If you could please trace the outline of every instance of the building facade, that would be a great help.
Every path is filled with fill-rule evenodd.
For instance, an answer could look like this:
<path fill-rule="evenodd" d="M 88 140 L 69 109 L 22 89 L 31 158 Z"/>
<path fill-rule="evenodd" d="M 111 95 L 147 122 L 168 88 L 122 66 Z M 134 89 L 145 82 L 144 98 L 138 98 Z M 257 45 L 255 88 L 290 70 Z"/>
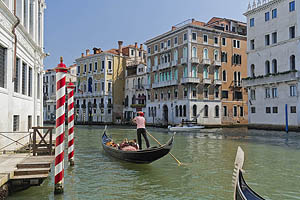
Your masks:
<path fill-rule="evenodd" d="M 1 107 L 0 126 L 0 132 L 27 132 L 33 126 L 37 126 L 42 125 L 43 119 L 43 105 L 42 84 L 43 60 L 46 54 L 43 52 L 44 42 L 43 44 L 44 28 L 44 18 L 45 0 L 38 1 L 34 0 L 17 1 L 17 5 L 13 5 L 13 1 L 5 0 L 0 2 L 0 64 L 0 103 Z M 0 137 L 0 148 L 5 142 L 6 144 L 10 141 Z M 22 137 L 22 134 L 10 134 L 10 137 Z M 15 40 L 14 33 L 15 33 L 17 40 Z"/>
<path fill-rule="evenodd" d="M 156 37 L 146 41 L 148 58 L 147 61 L 148 70 L 151 71 L 151 85 L 150 100 L 147 104 L 148 113 L 147 118 L 147 123 L 177 124 L 184 120 L 196 120 L 200 124 L 221 124 L 223 119 L 222 114 L 222 106 L 223 100 L 221 95 L 223 86 L 222 75 L 222 66 L 227 63 L 222 61 L 222 52 L 227 53 L 227 57 L 231 58 L 231 54 L 240 50 L 232 50 L 231 41 L 236 40 L 246 40 L 245 36 L 233 31 L 226 31 L 220 26 L 210 21 L 210 23 L 199 22 L 192 19 L 172 27 L 172 30 Z M 226 74 L 228 78 L 224 80 L 225 86 L 224 91 L 229 90 L 230 84 L 233 80 L 234 75 L 234 71 L 242 70 L 238 66 L 236 70 L 230 69 Z M 230 109 L 226 101 L 231 105 L 241 99 L 235 99 L 228 94 L 224 106 Z M 224 38 L 228 45 L 228 49 L 222 44 Z M 241 80 L 242 75 L 240 72 L 240 79 L 238 79 L 236 72 L 236 80 Z M 229 64 L 228 68 L 232 68 L 232 62 Z M 224 118 L 230 116 L 228 111 Z M 230 25 L 231 30 L 233 28 L 233 21 Z M 245 55 L 243 59 L 247 59 Z"/>
<path fill-rule="evenodd" d="M 253 2 L 253 5 L 248 5 L 248 11 L 244 14 L 247 18 L 248 26 L 248 78 L 243 80 L 243 85 L 248 88 L 249 100 L 249 124 L 285 125 L 285 107 L 287 104 L 288 125 L 300 126 L 300 106 L 299 93 L 300 95 L 299 78 L 300 62 L 299 57 L 300 53 L 299 38 L 300 29 L 298 24 L 300 19 L 300 2 L 292 0 L 273 0 L 271 1 Z"/>
<path fill-rule="evenodd" d="M 46 70 L 43 76 L 43 116 L 44 122 L 47 122 L 54 123 L 56 119 L 56 73 L 55 69 L 50 69 Z M 77 71 L 76 65 L 72 65 L 68 68 L 68 72 L 66 75 L 66 83 L 70 82 L 71 81 L 75 86 L 76 84 L 77 77 L 76 73 L 76 69 Z M 67 98 L 68 98 L 67 93 L 67 87 L 66 89 L 66 100 Z M 65 109 L 66 113 L 68 112 L 67 108 L 66 110 Z M 67 103 L 67 99 L 66 101 L 66 105 Z"/>

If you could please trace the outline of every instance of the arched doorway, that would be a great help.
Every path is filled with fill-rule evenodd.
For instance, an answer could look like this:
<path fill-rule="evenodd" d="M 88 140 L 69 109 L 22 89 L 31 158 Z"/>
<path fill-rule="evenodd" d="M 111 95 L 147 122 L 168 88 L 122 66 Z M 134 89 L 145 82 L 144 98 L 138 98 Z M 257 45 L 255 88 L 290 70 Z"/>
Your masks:
<path fill-rule="evenodd" d="M 168 107 L 169 106 L 165 105 L 163 107 L 163 115 L 164 123 L 165 121 L 168 125 Z"/>

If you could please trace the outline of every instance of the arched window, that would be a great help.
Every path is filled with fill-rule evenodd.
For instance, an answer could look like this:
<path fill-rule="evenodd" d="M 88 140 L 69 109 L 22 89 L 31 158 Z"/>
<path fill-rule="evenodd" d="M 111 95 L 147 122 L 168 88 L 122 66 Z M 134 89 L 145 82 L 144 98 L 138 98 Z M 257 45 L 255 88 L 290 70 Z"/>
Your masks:
<path fill-rule="evenodd" d="M 295 70 L 295 55 L 291 55 L 290 58 L 290 70 Z"/>
<path fill-rule="evenodd" d="M 175 116 L 178 117 L 178 105 L 176 105 L 175 110 Z"/>
<path fill-rule="evenodd" d="M 182 106 L 180 104 L 179 109 L 179 116 L 182 117 Z"/>
<path fill-rule="evenodd" d="M 192 66 L 192 77 L 197 77 L 197 70 L 196 66 Z"/>
<path fill-rule="evenodd" d="M 222 75 L 222 79 L 223 81 L 227 81 L 226 72 L 226 70 L 223 70 Z"/>
<path fill-rule="evenodd" d="M 265 73 L 266 75 L 270 74 L 270 62 L 267 60 L 265 63 Z"/>
<path fill-rule="evenodd" d="M 134 94 L 132 97 L 132 104 L 135 104 L 136 99 Z"/>
<path fill-rule="evenodd" d="M 204 108 L 204 117 L 208 117 L 208 105 L 205 105 Z"/>
<path fill-rule="evenodd" d="M 193 58 L 197 58 L 197 49 L 198 48 L 194 47 L 192 49 L 192 56 Z"/>
<path fill-rule="evenodd" d="M 183 116 L 186 117 L 186 105 L 184 105 L 183 108 Z"/>
<path fill-rule="evenodd" d="M 218 118 L 219 118 L 219 106 L 217 106 L 219 105 L 215 106 L 215 117 Z"/>
<path fill-rule="evenodd" d="M 252 77 L 255 77 L 255 65 L 253 63 L 251 66 L 251 71 L 250 74 L 251 72 L 250 76 Z"/>
<path fill-rule="evenodd" d="M 218 50 L 214 50 L 214 60 L 217 61 L 219 60 L 219 51 Z"/>
<path fill-rule="evenodd" d="M 89 76 L 88 83 L 88 92 L 92 92 L 93 84 L 92 78 L 90 77 Z"/>
<path fill-rule="evenodd" d="M 274 59 L 272 61 L 272 68 L 273 72 L 271 73 L 277 73 L 278 72 L 277 67 L 277 61 L 278 60 Z"/>
<path fill-rule="evenodd" d="M 193 105 L 193 116 L 196 117 L 197 113 L 197 105 Z"/>
<path fill-rule="evenodd" d="M 138 88 L 139 89 L 140 89 L 141 83 L 141 81 L 139 77 L 138 80 L 138 86 L 137 84 Z"/>
<path fill-rule="evenodd" d="M 208 49 L 204 48 L 206 49 L 203 49 L 203 59 L 208 59 Z"/>

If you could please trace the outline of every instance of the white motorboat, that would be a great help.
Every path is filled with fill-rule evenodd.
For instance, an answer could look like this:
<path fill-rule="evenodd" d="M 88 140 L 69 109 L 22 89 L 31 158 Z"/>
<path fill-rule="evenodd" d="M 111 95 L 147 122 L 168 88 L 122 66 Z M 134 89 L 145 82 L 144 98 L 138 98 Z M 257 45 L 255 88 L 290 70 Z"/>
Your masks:
<path fill-rule="evenodd" d="M 185 124 L 181 126 L 177 126 L 173 127 L 172 126 L 168 126 L 168 130 L 171 131 L 192 131 L 199 130 L 205 128 L 204 126 L 198 125 L 189 124 Z"/>

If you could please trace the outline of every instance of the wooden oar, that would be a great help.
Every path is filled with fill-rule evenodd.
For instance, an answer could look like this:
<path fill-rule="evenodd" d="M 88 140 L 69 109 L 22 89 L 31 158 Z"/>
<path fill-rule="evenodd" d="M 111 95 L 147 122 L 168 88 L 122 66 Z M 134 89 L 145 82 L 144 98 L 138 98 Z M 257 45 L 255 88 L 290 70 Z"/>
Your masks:
<path fill-rule="evenodd" d="M 180 162 L 173 154 L 169 152 L 169 153 L 172 157 L 178 164 L 179 166 L 184 164 Z M 162 144 L 152 135 L 147 131 L 145 132 L 160 145 Z"/>

